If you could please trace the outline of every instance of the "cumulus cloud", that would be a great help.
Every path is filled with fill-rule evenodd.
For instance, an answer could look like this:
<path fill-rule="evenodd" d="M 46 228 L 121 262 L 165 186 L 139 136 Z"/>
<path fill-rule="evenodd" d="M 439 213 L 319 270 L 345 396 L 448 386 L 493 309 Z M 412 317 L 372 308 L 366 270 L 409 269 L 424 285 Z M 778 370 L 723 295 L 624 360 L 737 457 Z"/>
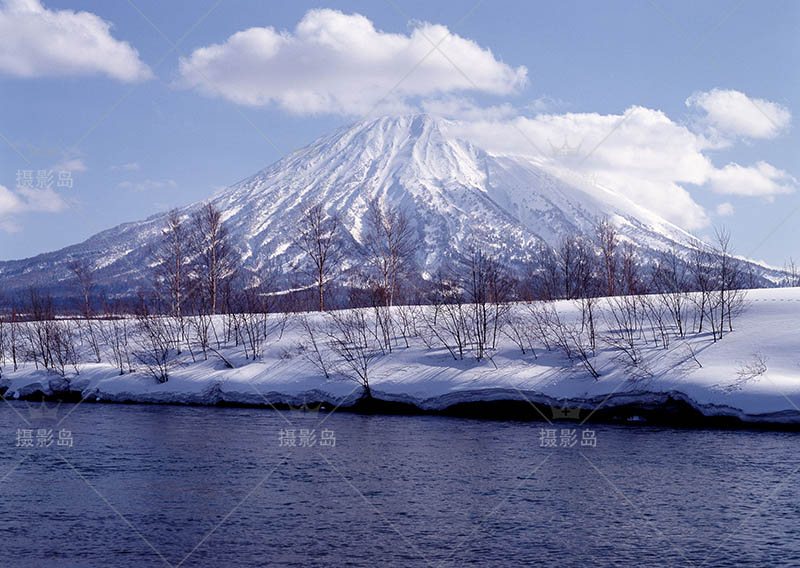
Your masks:
<path fill-rule="evenodd" d="M 39 189 L 23 187 L 19 187 L 13 190 L 0 184 L 0 229 L 9 232 L 16 232 L 22 229 L 13 219 L 19 214 L 31 212 L 58 212 L 66 209 L 66 204 L 61 195 L 52 189 Z"/>
<path fill-rule="evenodd" d="M 745 196 L 764 197 L 770 198 L 776 195 L 790 193 L 794 191 L 796 179 L 787 172 L 777 168 L 766 162 L 758 161 L 755 166 L 742 166 L 736 163 L 730 163 L 722 168 L 714 170 L 710 175 L 710 187 L 715 193 Z"/>
<path fill-rule="evenodd" d="M 238 104 L 260 106 L 273 103 L 291 112 L 302 114 L 326 113 L 363 114 L 380 104 L 383 108 L 404 109 L 412 97 L 430 97 L 458 91 L 474 91 L 496 94 L 510 94 L 518 91 L 527 81 L 526 67 L 512 67 L 498 60 L 491 51 L 470 40 L 452 33 L 444 26 L 417 22 L 408 34 L 389 33 L 376 29 L 370 20 L 360 14 L 345 14 L 336 10 L 318 9 L 307 12 L 293 31 L 278 31 L 270 27 L 255 27 L 235 33 L 222 43 L 198 48 L 179 62 L 179 84 L 212 96 L 219 96 Z M 468 77 L 455 68 L 433 45 L 443 39 L 440 48 Z"/>
<path fill-rule="evenodd" d="M 134 82 L 152 77 L 152 72 L 140 59 L 137 51 L 129 43 L 115 39 L 111 34 L 112 25 L 91 12 L 46 9 L 39 0 L 8 0 L 0 3 L 0 71 L 14 76 L 27 77 L 103 74 L 124 82 Z"/>
<path fill-rule="evenodd" d="M 705 211 L 681 184 L 702 184 L 713 167 L 703 152 L 703 140 L 685 127 L 672 121 L 661 111 L 633 106 L 624 115 L 604 115 L 593 113 L 540 114 L 534 117 L 518 117 L 510 121 L 460 123 L 456 128 L 466 137 L 471 137 L 488 150 L 505 153 L 528 154 L 541 159 L 552 161 L 592 178 L 685 228 L 694 229 L 706 226 L 710 221 Z"/>
<path fill-rule="evenodd" d="M 735 90 L 712 89 L 706 92 L 697 92 L 688 97 L 685 102 L 688 107 L 697 109 L 705 113 L 700 122 L 714 132 L 723 136 L 729 135 L 762 139 L 774 138 L 791 124 L 791 112 L 785 107 L 777 103 L 761 99 L 748 97 L 745 93 Z"/>
<path fill-rule="evenodd" d="M 762 161 L 751 167 L 729 164 L 722 168 L 716 167 L 706 153 L 716 147 L 708 138 L 673 120 L 662 111 L 636 106 L 623 113 L 606 115 L 595 113 L 541 114 L 534 117 L 517 117 L 505 120 L 459 121 L 450 124 L 454 134 L 470 139 L 492 152 L 528 155 L 569 169 L 597 181 L 684 228 L 694 230 L 709 226 L 710 215 L 692 196 L 687 186 L 700 186 L 718 193 L 767 197 L 792 191 L 796 181 L 787 173 Z"/>

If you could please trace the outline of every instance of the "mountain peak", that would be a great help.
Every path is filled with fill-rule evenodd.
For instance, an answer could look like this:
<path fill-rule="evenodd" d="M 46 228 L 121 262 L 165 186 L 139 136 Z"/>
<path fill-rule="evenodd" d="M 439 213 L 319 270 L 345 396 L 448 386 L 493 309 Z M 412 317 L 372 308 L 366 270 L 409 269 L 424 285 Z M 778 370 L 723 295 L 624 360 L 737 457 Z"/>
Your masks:
<path fill-rule="evenodd" d="M 407 214 L 418 241 L 416 260 L 423 273 L 430 274 L 464 253 L 475 242 L 510 264 L 529 260 L 534 247 L 555 243 L 564 235 L 591 231 L 599 218 L 615 218 L 624 237 L 651 252 L 687 243 L 687 235 L 665 221 L 609 191 L 577 185 L 546 170 L 528 158 L 490 154 L 451 133 L 450 121 L 430 114 L 420 113 L 368 118 L 319 139 L 213 197 L 210 201 L 222 212 L 245 268 L 258 271 L 268 264 L 284 266 L 289 278 L 298 256 L 291 244 L 307 205 L 320 202 L 330 214 L 339 215 L 353 266 L 366 234 L 369 201 L 377 198 L 384 204 L 400 208 Z M 149 274 L 147 252 L 160 236 L 166 216 L 118 226 L 77 245 L 30 260 L 0 263 L 0 274 L 8 290 L 24 287 L 35 281 L 57 282 L 68 277 L 68 261 L 74 257 L 88 258 L 98 267 L 97 282 L 110 290 L 147 285 Z M 202 203 L 185 206 L 180 212 L 190 216 Z"/>
<path fill-rule="evenodd" d="M 368 133 L 378 134 L 385 136 L 415 139 L 427 139 L 434 135 L 443 136 L 445 127 L 448 121 L 440 117 L 424 113 L 414 114 L 386 115 L 374 118 L 364 119 L 350 126 L 347 130 Z"/>
<path fill-rule="evenodd" d="M 407 114 L 389 114 L 360 120 L 356 124 L 375 127 L 388 126 L 405 127 L 419 129 L 435 126 L 446 120 L 438 116 L 427 113 L 409 113 Z"/>

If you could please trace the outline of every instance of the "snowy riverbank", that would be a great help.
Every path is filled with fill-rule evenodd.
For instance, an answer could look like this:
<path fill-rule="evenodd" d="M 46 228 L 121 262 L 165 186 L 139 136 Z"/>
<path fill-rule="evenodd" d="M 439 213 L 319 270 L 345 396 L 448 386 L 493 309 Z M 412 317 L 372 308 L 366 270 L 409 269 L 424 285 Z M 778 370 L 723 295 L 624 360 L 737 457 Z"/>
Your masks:
<path fill-rule="evenodd" d="M 638 348 L 642 363 L 637 369 L 624 362 L 619 351 L 599 342 L 592 363 L 600 375 L 595 380 L 577 360 L 570 361 L 562 351 L 535 344 L 525 354 L 504 334 L 490 359 L 477 360 L 468 354 L 459 361 L 432 338 L 409 337 L 409 347 L 399 338 L 391 351 L 371 361 L 370 382 L 374 397 L 386 403 L 372 406 L 372 410 L 537 419 L 566 417 L 668 423 L 670 413 L 680 417 L 677 422 L 697 423 L 697 416 L 725 418 L 716 423 L 800 424 L 800 288 L 749 291 L 745 310 L 735 321 L 735 330 L 714 343 L 709 333 L 672 337 L 667 348 L 644 335 Z M 290 408 L 341 406 L 357 410 L 362 388 L 335 371 L 328 379 L 308 358 L 307 337 L 298 318 L 290 318 L 281 334 L 273 330 L 258 360 L 245 359 L 242 347 L 227 343 L 219 353 L 235 367 L 228 368 L 221 357 L 211 355 L 208 360 L 185 351 L 170 362 L 169 380 L 160 384 L 138 364 L 136 372 L 122 375 L 111 363 L 80 363 L 78 375 L 68 369 L 65 378 L 27 362 L 15 372 L 6 361 L 0 387 L 7 399 L 60 399 L 113 402 L 214 405 L 224 404 Z M 578 308 L 570 302 L 558 302 L 558 310 L 567 317 L 578 318 Z M 314 314 L 309 318 L 322 329 L 328 316 Z M 600 336 L 609 320 L 600 318 Z M 214 324 L 221 329 L 224 324 L 221 315 Z M 336 367 L 335 356 L 328 354 L 332 367 Z"/>

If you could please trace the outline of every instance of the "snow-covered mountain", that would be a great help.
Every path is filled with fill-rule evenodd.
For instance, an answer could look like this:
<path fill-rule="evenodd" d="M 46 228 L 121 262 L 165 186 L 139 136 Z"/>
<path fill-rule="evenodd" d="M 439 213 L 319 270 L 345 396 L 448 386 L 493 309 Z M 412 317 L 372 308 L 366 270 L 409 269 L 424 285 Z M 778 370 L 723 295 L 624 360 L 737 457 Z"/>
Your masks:
<path fill-rule="evenodd" d="M 617 193 L 575 176 L 560 173 L 548 161 L 513 155 L 494 155 L 452 134 L 455 124 L 426 114 L 365 120 L 319 139 L 209 199 L 222 211 L 247 268 L 257 270 L 268 261 L 292 269 L 295 252 L 290 246 L 299 217 L 307 204 L 320 201 L 330 212 L 339 214 L 352 244 L 363 242 L 366 210 L 369 200 L 377 196 L 409 213 L 419 239 L 418 260 L 423 272 L 433 272 L 449 257 L 456 256 L 474 241 L 484 244 L 509 262 L 524 260 L 536 243 L 555 243 L 559 236 L 578 231 L 589 231 L 602 216 L 611 220 L 623 235 L 646 253 L 692 243 L 693 236 Z M 132 291 L 149 280 L 148 254 L 165 224 L 165 213 L 104 231 L 79 244 L 28 259 L 0 262 L 0 283 L 7 291 L 31 285 L 51 286 L 66 282 L 70 277 L 67 265 L 72 259 L 85 258 L 94 263 L 97 283 L 114 292 Z M 186 205 L 180 212 L 189 215 L 203 203 Z"/>

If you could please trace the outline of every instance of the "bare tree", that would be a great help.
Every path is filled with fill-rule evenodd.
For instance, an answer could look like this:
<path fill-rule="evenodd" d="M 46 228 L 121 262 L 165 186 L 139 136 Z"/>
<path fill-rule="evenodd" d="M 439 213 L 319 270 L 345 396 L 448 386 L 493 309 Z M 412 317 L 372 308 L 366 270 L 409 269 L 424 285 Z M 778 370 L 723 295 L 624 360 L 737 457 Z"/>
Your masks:
<path fill-rule="evenodd" d="M 620 255 L 619 278 L 618 293 L 633 295 L 643 294 L 647 292 L 647 288 L 642 276 L 639 259 L 634 246 L 629 242 L 624 242 L 621 248 Z"/>
<path fill-rule="evenodd" d="M 72 366 L 77 375 L 79 372 L 77 351 L 74 340 L 74 334 L 69 321 L 62 321 L 56 320 L 52 297 L 47 293 L 40 292 L 34 288 L 29 288 L 27 310 L 29 319 L 22 324 L 24 338 L 27 342 L 27 347 L 24 354 L 26 359 L 33 361 L 37 369 L 41 366 L 65 376 L 67 366 Z"/>
<path fill-rule="evenodd" d="M 572 235 L 565 235 L 560 240 L 556 249 L 556 255 L 559 272 L 561 288 L 564 298 L 571 299 L 576 296 L 576 289 L 575 280 L 579 253 L 578 252 L 578 238 Z"/>
<path fill-rule="evenodd" d="M 404 304 L 396 307 L 395 309 L 399 325 L 400 332 L 403 338 L 406 348 L 410 347 L 410 338 L 421 336 L 417 326 L 420 314 L 422 308 L 418 305 L 412 304 Z"/>
<path fill-rule="evenodd" d="M 81 296 L 82 302 L 82 312 L 86 322 L 87 332 L 85 336 L 94 354 L 97 363 L 101 362 L 101 352 L 97 335 L 95 328 L 92 323 L 92 310 L 91 305 L 94 288 L 94 269 L 91 263 L 86 259 L 80 259 L 69 262 L 69 267 L 75 276 L 77 281 Z"/>
<path fill-rule="evenodd" d="M 532 251 L 532 259 L 526 269 L 526 273 L 523 278 L 529 282 L 528 300 L 552 300 L 563 296 L 558 257 L 555 250 L 545 244 L 540 243 Z"/>
<path fill-rule="evenodd" d="M 484 252 L 480 247 L 473 246 L 467 256 L 467 275 L 464 279 L 463 287 L 466 291 L 468 301 L 470 305 L 472 334 L 475 350 L 476 359 L 481 360 L 487 355 L 487 351 L 496 347 L 497 337 L 502 318 L 509 308 L 507 303 L 511 288 L 509 281 L 505 277 L 498 261 Z"/>
<path fill-rule="evenodd" d="M 326 287 L 333 275 L 340 255 L 339 222 L 338 217 L 334 215 L 328 215 L 321 204 L 314 204 L 305 210 L 299 222 L 298 232 L 294 242 L 295 246 L 305 255 L 309 271 L 314 277 L 318 295 L 318 303 L 319 311 L 324 311 L 325 307 L 324 299 Z"/>
<path fill-rule="evenodd" d="M 614 296 L 616 291 L 617 271 L 617 250 L 619 239 L 616 229 L 607 219 L 603 219 L 596 225 L 596 244 L 600 251 L 602 260 L 604 289 L 605 295 L 610 296 Z"/>
<path fill-rule="evenodd" d="M 268 292 L 269 280 L 253 277 L 250 284 L 236 295 L 235 303 L 226 317 L 231 319 L 236 333 L 236 343 L 243 346 L 245 358 L 257 359 L 261 357 L 265 342 L 274 334 L 282 335 L 287 321 L 288 313 L 270 314 L 270 308 L 271 304 Z"/>
<path fill-rule="evenodd" d="M 610 346 L 618 350 L 624 354 L 631 365 L 636 366 L 642 361 L 641 351 L 638 344 L 642 334 L 638 317 L 640 298 L 632 295 L 624 296 L 616 296 L 608 299 L 608 307 L 606 319 L 606 326 L 607 332 L 602 339 Z"/>
<path fill-rule="evenodd" d="M 156 278 L 164 283 L 168 291 L 170 299 L 170 310 L 173 317 L 181 317 L 189 270 L 188 261 L 189 261 L 188 230 L 185 222 L 177 210 L 171 210 L 168 215 L 165 226 L 162 232 L 161 241 L 154 252 Z"/>
<path fill-rule="evenodd" d="M 79 374 L 79 369 L 78 356 L 73 333 L 69 320 L 49 320 L 43 323 L 48 329 L 46 334 L 48 342 L 48 350 L 50 354 L 51 362 L 51 368 L 63 377 L 66 376 L 66 367 L 71 365 L 76 375 Z"/>
<path fill-rule="evenodd" d="M 92 293 L 94 289 L 94 277 L 92 264 L 86 259 L 72 260 L 68 265 L 71 272 L 75 275 L 79 288 L 83 303 L 82 308 L 82 313 L 87 320 L 91 318 L 91 305 Z"/>
<path fill-rule="evenodd" d="M 13 301 L 11 307 L 11 311 L 9 320 L 10 324 L 10 346 L 12 362 L 14 371 L 18 371 L 18 354 L 20 350 L 19 342 L 20 338 L 18 319 L 18 315 L 19 307 L 16 301 Z"/>
<path fill-rule="evenodd" d="M 394 305 L 398 281 L 402 276 L 408 272 L 413 262 L 413 256 L 415 245 L 415 234 L 408 217 L 405 212 L 396 207 L 387 207 L 382 205 L 378 199 L 374 199 L 368 204 L 367 219 L 367 226 L 365 247 L 369 261 L 377 277 L 384 295 L 385 305 L 390 306 Z"/>
<path fill-rule="evenodd" d="M 543 326 L 544 333 L 550 337 L 555 345 L 562 350 L 569 360 L 573 361 L 576 357 L 583 367 L 596 380 L 600 375 L 593 363 L 593 348 L 590 344 L 585 328 L 575 323 L 564 320 L 553 303 L 544 303 L 530 311 L 537 316 L 538 325 Z"/>
<path fill-rule="evenodd" d="M 436 287 L 431 297 L 432 307 L 423 307 L 421 311 L 422 318 L 433 337 L 444 346 L 455 360 L 463 360 L 465 351 L 471 339 L 471 326 L 465 302 L 464 294 L 457 282 L 445 276 L 440 270 L 434 283 Z"/>
<path fill-rule="evenodd" d="M 733 330 L 733 319 L 743 307 L 745 294 L 743 290 L 742 279 L 743 274 L 740 268 L 740 262 L 733 256 L 730 243 L 730 232 L 723 228 L 715 230 L 715 235 L 718 249 L 716 256 L 716 277 L 719 311 L 719 324 L 717 328 L 720 340 L 726 325 L 729 331 Z"/>
<path fill-rule="evenodd" d="M 130 358 L 129 339 L 129 331 L 126 317 L 112 317 L 99 325 L 99 333 L 104 343 L 108 348 L 110 352 L 110 360 L 119 370 L 119 374 L 123 375 L 125 371 L 126 365 L 129 372 L 133 371 Z"/>
<path fill-rule="evenodd" d="M 574 240 L 575 265 L 573 271 L 573 285 L 575 301 L 581 311 L 581 333 L 586 333 L 590 349 L 594 352 L 596 348 L 596 314 L 600 293 L 600 272 L 595 251 L 588 240 L 580 237 Z"/>
<path fill-rule="evenodd" d="M 134 357 L 144 366 L 152 377 L 159 383 L 164 383 L 168 381 L 170 368 L 174 363 L 173 356 L 172 343 L 165 318 L 156 315 L 140 314 L 137 317 L 137 332 L 134 340 L 135 348 L 133 352 Z"/>
<path fill-rule="evenodd" d="M 368 320 L 365 309 L 354 308 L 340 312 L 330 312 L 330 318 L 333 324 L 327 333 L 329 340 L 329 347 L 338 358 L 340 363 L 339 372 L 347 378 L 356 382 L 363 388 L 363 397 L 372 398 L 370 383 L 373 365 L 383 352 L 377 344 L 371 329 L 372 325 Z"/>
<path fill-rule="evenodd" d="M 662 254 L 654 269 L 653 282 L 656 289 L 659 293 L 660 301 L 667 309 L 674 324 L 679 337 L 684 338 L 687 332 L 687 311 L 689 307 L 689 285 L 690 276 L 685 262 L 678 255 L 674 249 Z"/>
<path fill-rule="evenodd" d="M 800 287 L 800 268 L 791 257 L 784 264 L 784 269 L 785 276 L 781 283 L 782 286 L 787 287 Z"/>
<path fill-rule="evenodd" d="M 302 328 L 308 341 L 299 343 L 298 347 L 304 359 L 308 361 L 324 375 L 325 379 L 330 379 L 330 370 L 331 365 L 321 343 L 320 338 L 321 333 L 318 329 L 316 325 L 306 314 L 302 314 L 299 319 Z"/>
<path fill-rule="evenodd" d="M 236 267 L 235 252 L 230 242 L 230 235 L 222 219 L 222 213 L 212 204 L 207 204 L 197 211 L 192 218 L 192 236 L 191 241 L 194 257 L 194 274 L 198 280 L 199 286 L 207 300 L 207 305 L 212 315 L 217 313 L 218 305 L 224 282 L 234 275 Z"/>
<path fill-rule="evenodd" d="M 534 345 L 535 330 L 533 325 L 529 318 L 524 313 L 512 310 L 505 316 L 501 331 L 507 337 L 518 347 L 523 355 L 530 351 L 534 358 L 538 358 Z"/>
<path fill-rule="evenodd" d="M 697 332 L 702 334 L 707 312 L 712 308 L 712 290 L 714 286 L 713 279 L 713 255 L 705 243 L 697 242 L 693 248 L 691 253 L 690 264 L 690 270 L 692 277 L 692 287 L 696 292 L 692 297 L 696 308 L 695 313 L 695 317 L 697 325 Z M 716 337 L 716 331 L 713 336 Z"/>
<path fill-rule="evenodd" d="M 7 357 L 7 353 L 10 347 L 9 343 L 10 337 L 9 331 L 11 326 L 6 321 L 5 313 L 0 316 L 0 378 L 2 378 L 2 371 L 6 364 Z"/>

